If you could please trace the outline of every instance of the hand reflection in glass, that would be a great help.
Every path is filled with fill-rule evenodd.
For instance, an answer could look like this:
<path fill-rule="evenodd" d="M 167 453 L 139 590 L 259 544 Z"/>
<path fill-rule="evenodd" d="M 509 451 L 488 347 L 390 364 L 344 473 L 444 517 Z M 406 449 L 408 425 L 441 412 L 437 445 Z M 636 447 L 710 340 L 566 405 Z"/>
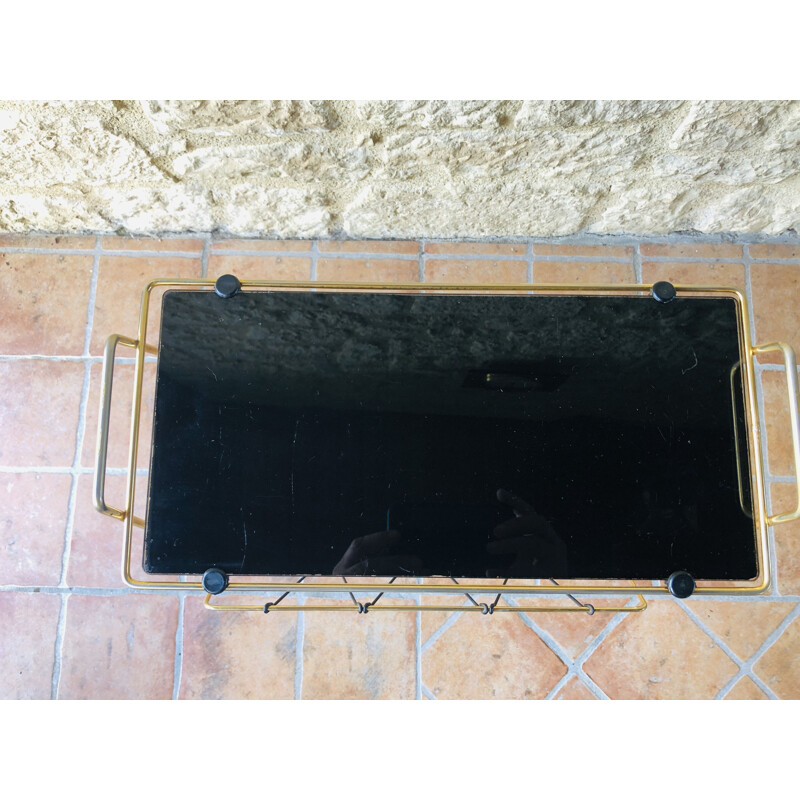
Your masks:
<path fill-rule="evenodd" d="M 390 554 L 391 549 L 401 541 L 400 532 L 393 530 L 386 530 L 363 536 L 353 540 L 340 560 L 333 569 L 332 575 L 374 575 L 401 576 L 405 574 L 416 575 L 425 574 L 423 562 L 417 556 Z"/>
<path fill-rule="evenodd" d="M 523 499 L 504 489 L 499 489 L 496 495 L 498 500 L 512 509 L 515 517 L 495 527 L 493 533 L 496 540 L 487 544 L 486 549 L 490 555 L 511 555 L 516 557 L 509 566 L 502 570 L 487 570 L 487 577 L 520 578 L 535 576 L 565 576 L 567 571 L 566 545 L 556 533 L 549 522 L 539 514 Z"/>
<path fill-rule="evenodd" d="M 567 573 L 566 546 L 547 520 L 539 514 L 523 499 L 504 489 L 499 489 L 496 494 L 497 500 L 511 509 L 515 517 L 494 527 L 492 534 L 495 539 L 484 546 L 488 556 L 507 556 L 508 566 L 486 569 L 486 577 L 513 578 L 563 576 Z M 384 530 L 353 539 L 342 557 L 332 570 L 333 575 L 354 576 L 377 575 L 390 576 L 442 574 L 431 570 L 418 555 L 397 553 L 397 549 L 410 546 L 398 530 Z M 453 577 L 471 577 L 466 575 Z"/>

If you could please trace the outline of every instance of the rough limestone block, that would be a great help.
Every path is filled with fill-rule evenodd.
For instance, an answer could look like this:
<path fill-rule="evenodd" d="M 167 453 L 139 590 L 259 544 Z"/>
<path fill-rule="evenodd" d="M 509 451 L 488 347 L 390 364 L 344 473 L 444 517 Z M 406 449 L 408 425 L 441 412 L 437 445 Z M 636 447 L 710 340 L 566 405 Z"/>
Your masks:
<path fill-rule="evenodd" d="M 0 231 L 159 233 L 213 231 L 271 237 L 437 237 L 575 234 L 579 232 L 649 234 L 677 231 L 767 233 L 800 230 L 800 101 L 481 101 L 121 101 L 85 102 L 0 102 Z"/>
<path fill-rule="evenodd" d="M 582 127 L 607 123 L 620 124 L 639 121 L 650 116 L 663 116 L 683 105 L 685 101 L 633 101 L 589 100 L 587 101 L 525 101 L 516 115 L 514 122 L 517 127 L 531 128 L 540 127 Z"/>
<path fill-rule="evenodd" d="M 557 192 L 521 181 L 499 181 L 479 184 L 449 184 L 432 189 L 401 184 L 389 184 L 385 188 L 368 187 L 359 192 L 345 210 L 343 216 L 343 230 L 346 235 L 356 237 L 411 237 L 422 227 L 433 237 L 458 237 L 499 235 L 506 236 L 522 235 L 531 230 L 541 230 L 543 235 L 562 235 L 583 227 L 586 216 L 597 200 L 598 190 L 588 188 L 571 193 L 563 187 Z"/>
<path fill-rule="evenodd" d="M 180 179 L 215 186 L 228 181 L 237 180 L 251 181 L 255 178 L 302 181 L 309 183 L 316 181 L 360 181 L 370 174 L 373 159 L 369 148 L 363 145 L 342 145 L 337 141 L 314 142 L 293 140 L 281 140 L 269 143 L 193 148 L 172 158 L 172 170 Z"/>
<path fill-rule="evenodd" d="M 146 101 L 141 104 L 145 114 L 158 134 L 172 136 L 183 133 L 203 134 L 216 137 L 253 134 L 264 134 L 273 135 L 291 132 L 325 131 L 336 127 L 336 115 L 331 102 L 297 101 L 256 101 Z"/>
<path fill-rule="evenodd" d="M 164 176 L 152 163 L 147 154 L 136 143 L 117 135 L 106 127 L 102 115 L 113 115 L 110 103 L 42 103 L 38 104 L 19 104 L 19 108 L 9 107 L 0 118 L 0 187 L 11 186 L 33 188 L 49 187 L 55 184 L 74 187 L 120 184 L 132 181 L 160 181 Z"/>

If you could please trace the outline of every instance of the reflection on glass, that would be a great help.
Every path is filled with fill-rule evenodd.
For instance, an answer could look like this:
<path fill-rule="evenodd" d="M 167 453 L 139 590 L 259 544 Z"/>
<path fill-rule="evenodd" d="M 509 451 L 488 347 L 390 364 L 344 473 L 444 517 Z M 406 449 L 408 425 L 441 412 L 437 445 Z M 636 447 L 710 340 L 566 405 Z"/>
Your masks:
<path fill-rule="evenodd" d="M 170 292 L 164 300 L 144 566 L 151 573 L 202 572 L 213 565 L 233 574 L 442 575 L 457 577 L 662 579 L 680 568 L 698 579 L 746 579 L 756 575 L 755 542 L 749 496 L 739 499 L 733 414 L 742 437 L 745 429 L 740 380 L 731 392 L 731 368 L 739 359 L 736 305 L 729 299 L 683 298 L 662 305 L 647 297 L 482 296 L 332 293 L 318 292 L 245 292 L 225 300 L 209 292 Z M 749 487 L 746 456 L 740 459 L 744 486 Z"/>

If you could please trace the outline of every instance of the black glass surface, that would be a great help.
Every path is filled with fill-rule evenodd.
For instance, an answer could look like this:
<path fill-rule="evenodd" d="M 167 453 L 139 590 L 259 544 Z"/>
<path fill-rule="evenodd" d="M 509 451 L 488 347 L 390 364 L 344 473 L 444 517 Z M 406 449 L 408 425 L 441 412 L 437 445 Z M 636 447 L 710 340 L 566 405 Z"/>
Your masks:
<path fill-rule="evenodd" d="M 172 291 L 164 299 L 143 568 L 150 573 L 201 573 L 214 566 L 232 574 L 283 575 L 435 575 L 513 578 L 662 579 L 681 569 L 700 579 L 751 579 L 757 571 L 741 381 L 736 365 L 739 359 L 737 312 L 734 300 L 680 297 L 664 305 L 649 297 L 452 295 L 244 291 L 226 300 L 209 291 Z M 745 497 L 739 496 L 733 414 L 739 416 L 739 456 Z"/>

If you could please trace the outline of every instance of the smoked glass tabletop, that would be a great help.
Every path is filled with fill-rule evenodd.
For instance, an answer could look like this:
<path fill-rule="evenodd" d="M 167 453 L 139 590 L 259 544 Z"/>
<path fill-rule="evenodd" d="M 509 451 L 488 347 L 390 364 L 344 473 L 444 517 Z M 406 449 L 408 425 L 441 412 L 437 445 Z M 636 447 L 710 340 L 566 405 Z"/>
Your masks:
<path fill-rule="evenodd" d="M 214 566 L 232 575 L 336 575 L 663 580 L 679 569 L 699 580 L 748 580 L 758 572 L 741 378 L 738 309 L 731 297 L 682 297 L 661 304 L 650 296 L 500 295 L 245 290 L 225 300 L 211 291 L 170 291 L 163 300 L 144 555 L 146 572 L 199 574 Z"/>

